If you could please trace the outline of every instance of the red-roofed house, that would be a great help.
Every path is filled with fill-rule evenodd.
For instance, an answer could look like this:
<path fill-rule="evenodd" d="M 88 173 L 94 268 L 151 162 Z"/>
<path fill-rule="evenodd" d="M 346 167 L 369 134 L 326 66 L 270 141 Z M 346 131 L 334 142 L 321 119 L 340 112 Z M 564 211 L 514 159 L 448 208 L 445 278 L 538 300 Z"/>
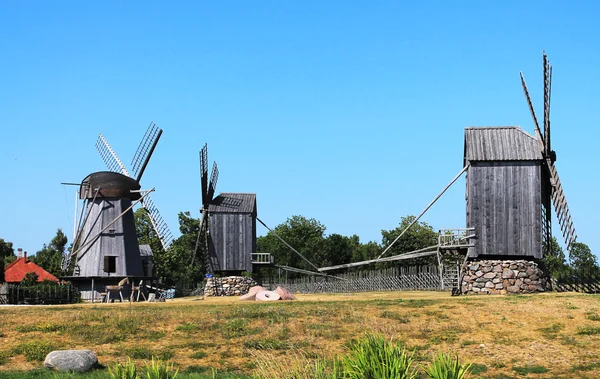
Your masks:
<path fill-rule="evenodd" d="M 45 280 L 55 281 L 57 282 L 60 280 L 45 270 L 41 267 L 27 259 L 27 255 L 14 261 L 5 267 L 5 281 L 8 283 L 20 283 L 24 277 L 28 272 L 35 272 L 38 276 L 37 282 L 41 282 Z"/>

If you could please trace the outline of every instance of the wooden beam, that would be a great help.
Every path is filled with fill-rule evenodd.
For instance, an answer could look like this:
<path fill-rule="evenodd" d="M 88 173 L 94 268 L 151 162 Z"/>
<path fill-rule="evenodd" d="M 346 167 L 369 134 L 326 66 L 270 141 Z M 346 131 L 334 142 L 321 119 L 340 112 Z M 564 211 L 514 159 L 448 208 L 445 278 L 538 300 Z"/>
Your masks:
<path fill-rule="evenodd" d="M 389 245 L 386 248 L 378 257 L 378 259 L 385 255 L 390 248 L 419 220 L 429 209 L 445 192 L 465 171 L 469 168 L 470 164 L 467 164 L 452 180 L 428 205 L 411 223 L 411 224 L 407 226 L 393 242 Z"/>

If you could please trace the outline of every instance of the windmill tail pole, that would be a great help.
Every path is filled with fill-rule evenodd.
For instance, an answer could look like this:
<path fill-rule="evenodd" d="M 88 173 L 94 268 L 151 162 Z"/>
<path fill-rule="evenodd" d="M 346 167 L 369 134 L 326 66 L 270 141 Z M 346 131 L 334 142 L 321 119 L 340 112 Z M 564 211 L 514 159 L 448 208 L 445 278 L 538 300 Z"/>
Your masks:
<path fill-rule="evenodd" d="M 471 164 L 467 164 L 452 180 L 429 204 L 400 234 L 399 236 L 395 238 L 393 242 L 387 246 L 387 248 L 376 258 L 379 259 L 385 255 L 390 248 L 419 220 L 429 209 L 446 191 L 468 168 Z"/>
<path fill-rule="evenodd" d="M 318 271 L 319 269 L 311 262 L 306 258 L 290 245 L 281 237 L 273 230 L 267 226 L 264 222 L 257 217 L 257 219 L 262 225 L 268 229 L 270 233 L 271 233 L 287 246 L 289 248 L 308 263 L 314 268 Z"/>

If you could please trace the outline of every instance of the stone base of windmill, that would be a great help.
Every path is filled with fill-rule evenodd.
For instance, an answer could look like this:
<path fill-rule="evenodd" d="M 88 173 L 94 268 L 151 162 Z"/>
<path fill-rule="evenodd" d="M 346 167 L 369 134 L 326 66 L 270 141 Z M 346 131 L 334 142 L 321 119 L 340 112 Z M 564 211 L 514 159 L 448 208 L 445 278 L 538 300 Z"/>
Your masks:
<path fill-rule="evenodd" d="M 227 276 L 229 277 L 208 278 L 204 290 L 204 297 L 223 296 L 239 296 L 248 293 L 249 289 L 257 285 L 257 283 L 254 279 L 241 276 Z"/>
<path fill-rule="evenodd" d="M 478 260 L 469 262 L 462 280 L 462 287 L 461 289 L 463 294 L 521 294 L 551 291 L 550 281 L 547 275 L 535 261 L 519 260 Z"/>

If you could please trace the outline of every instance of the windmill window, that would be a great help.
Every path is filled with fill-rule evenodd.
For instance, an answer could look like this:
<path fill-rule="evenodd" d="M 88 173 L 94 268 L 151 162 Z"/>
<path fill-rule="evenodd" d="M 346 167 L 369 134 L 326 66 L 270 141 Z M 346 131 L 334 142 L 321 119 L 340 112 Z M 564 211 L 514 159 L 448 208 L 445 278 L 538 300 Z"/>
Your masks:
<path fill-rule="evenodd" d="M 104 256 L 104 272 L 109 273 L 115 273 L 116 271 L 116 256 Z"/>
<path fill-rule="evenodd" d="M 109 232 L 110 236 L 113 237 L 114 237 L 115 233 L 115 229 L 110 229 Z"/>

